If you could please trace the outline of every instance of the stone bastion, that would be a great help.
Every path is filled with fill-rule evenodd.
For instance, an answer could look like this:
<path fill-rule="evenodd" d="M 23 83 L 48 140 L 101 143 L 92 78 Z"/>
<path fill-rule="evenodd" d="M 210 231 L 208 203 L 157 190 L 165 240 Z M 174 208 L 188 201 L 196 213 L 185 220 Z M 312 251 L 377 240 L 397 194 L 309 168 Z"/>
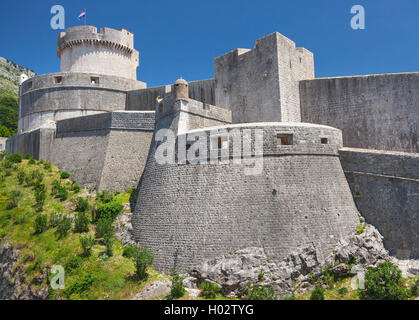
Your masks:
<path fill-rule="evenodd" d="M 118 110 L 125 110 L 126 104 L 126 91 L 145 88 L 146 84 L 143 82 L 115 76 L 93 73 L 85 73 L 61 72 L 38 76 L 28 79 L 22 84 L 20 92 L 19 109 L 18 132 L 21 133 L 32 131 L 41 127 L 55 127 L 55 121 L 76 117 Z"/>
<path fill-rule="evenodd" d="M 340 239 L 353 232 L 359 223 L 359 216 L 339 160 L 338 149 L 342 147 L 341 130 L 326 126 L 302 123 L 274 123 L 231 124 L 187 131 L 177 135 L 175 153 L 176 163 L 160 164 L 155 159 L 162 142 L 156 140 L 155 131 L 146 166 L 139 184 L 139 194 L 133 216 L 133 230 L 135 239 L 155 253 L 154 265 L 158 270 L 169 272 L 175 269 L 185 272 L 201 261 L 247 247 L 263 247 L 272 260 L 282 259 L 295 249 L 314 244 L 320 259 L 324 259 Z M 198 155 L 191 142 L 196 136 L 205 136 L 207 153 L 201 149 Z M 263 132 L 263 151 L 255 154 L 256 132 Z M 260 172 L 246 175 L 246 169 L 256 166 L 259 160 L 263 161 Z M 186 147 L 187 160 L 182 159 L 180 150 L 181 140 Z M 212 152 L 216 152 L 219 163 L 211 163 L 209 156 Z M 188 152 L 192 152 L 198 161 L 190 161 Z M 252 148 L 246 151 L 244 147 L 246 142 L 251 142 Z M 228 151 L 227 161 L 221 154 Z M 244 152 L 241 146 L 237 147 L 237 141 L 241 141 Z"/>

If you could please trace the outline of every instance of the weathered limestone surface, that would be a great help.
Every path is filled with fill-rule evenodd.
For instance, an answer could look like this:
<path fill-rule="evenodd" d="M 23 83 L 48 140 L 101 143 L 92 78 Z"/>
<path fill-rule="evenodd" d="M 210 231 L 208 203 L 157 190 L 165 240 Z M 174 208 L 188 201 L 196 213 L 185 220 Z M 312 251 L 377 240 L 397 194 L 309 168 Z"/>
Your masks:
<path fill-rule="evenodd" d="M 268 256 L 278 261 L 297 248 L 313 244 L 324 258 L 339 240 L 354 231 L 360 220 L 339 161 L 337 150 L 341 145 L 341 134 L 339 130 L 329 127 L 298 123 L 259 123 L 254 124 L 218 126 L 201 130 L 208 132 L 215 129 L 252 129 L 259 128 L 263 130 L 263 171 L 256 175 L 247 175 L 243 172 L 247 164 L 184 164 L 160 165 L 155 162 L 156 143 L 152 143 L 149 158 L 139 186 L 139 194 L 132 220 L 134 236 L 141 245 L 145 245 L 155 253 L 154 265 L 157 269 L 168 272 L 175 268 L 183 272 L 199 261 L 246 247 L 263 246 Z M 277 142 L 277 133 L 293 133 L 294 144 L 278 147 Z M 232 151 L 234 136 L 229 136 L 230 155 Z M 328 137 L 329 144 L 320 143 L 323 136 Z M 198 129 L 189 132 L 197 133 Z"/>
<path fill-rule="evenodd" d="M 301 121 L 306 122 L 329 125 L 341 129 L 343 133 L 344 147 L 411 152 L 419 152 L 418 130 L 419 90 L 419 72 L 412 73 L 386 74 L 347 77 L 325 78 L 304 81 L 300 81 Z"/>
<path fill-rule="evenodd" d="M 275 32 L 256 41 L 254 49 L 237 49 L 215 59 L 214 64 L 214 73 L 216 81 L 216 98 L 215 105 L 231 110 L 233 118 L 233 123 L 242 123 L 264 121 L 280 121 L 287 122 L 300 121 L 299 80 L 314 78 L 314 68 L 313 53 L 303 48 L 296 48 L 295 43 L 279 33 Z"/>
<path fill-rule="evenodd" d="M 53 143 L 53 151 L 49 160 L 63 170 L 68 171 L 76 182 L 84 186 L 90 186 L 100 190 L 126 190 L 130 187 L 136 186 L 140 178 L 146 161 L 154 127 L 154 112 L 115 112 L 58 121 L 56 137 Z M 72 150 L 70 155 L 67 150 Z"/>
<path fill-rule="evenodd" d="M 384 237 L 384 244 L 391 254 L 404 259 L 419 258 L 419 196 L 419 154 L 398 152 L 378 151 L 350 148 L 342 148 L 339 153 L 342 165 L 358 209 L 365 218 L 367 222 L 374 225 Z"/>

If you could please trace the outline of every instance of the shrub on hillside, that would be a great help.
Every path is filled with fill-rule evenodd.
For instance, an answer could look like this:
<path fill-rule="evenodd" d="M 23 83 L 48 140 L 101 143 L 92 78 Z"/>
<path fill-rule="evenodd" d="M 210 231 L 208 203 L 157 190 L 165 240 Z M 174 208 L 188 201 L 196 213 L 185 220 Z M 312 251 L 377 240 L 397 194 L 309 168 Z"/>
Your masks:
<path fill-rule="evenodd" d="M 51 164 L 47 162 L 44 162 L 43 165 L 44 169 L 48 171 L 52 170 L 51 169 Z"/>
<path fill-rule="evenodd" d="M 63 171 L 62 173 L 61 171 L 60 178 L 63 179 L 68 179 L 70 176 L 71 175 L 67 172 Z"/>
<path fill-rule="evenodd" d="M 371 268 L 368 269 L 365 275 L 365 290 L 360 291 L 360 298 L 366 300 L 402 300 L 407 299 L 407 294 L 402 277 L 400 268 L 393 264 L 388 262 L 378 263 L 377 267 Z"/>
<path fill-rule="evenodd" d="M 201 297 L 208 299 L 214 299 L 220 292 L 220 288 L 214 283 L 206 281 L 205 281 L 201 283 L 200 288 L 202 290 L 200 294 Z"/>
<path fill-rule="evenodd" d="M 95 234 L 96 238 L 105 238 L 106 235 L 113 235 L 113 231 L 114 231 L 112 223 L 112 221 L 108 219 L 101 219 L 96 222 Z"/>
<path fill-rule="evenodd" d="M 249 300 L 275 300 L 277 299 L 277 295 L 275 291 L 272 287 L 262 286 L 264 285 L 254 284 L 253 286 L 249 283 L 248 283 L 244 294 L 246 299 Z"/>
<path fill-rule="evenodd" d="M 312 292 L 310 298 L 310 300 L 324 300 L 324 289 L 320 286 L 316 286 L 314 290 Z"/>
<path fill-rule="evenodd" d="M 65 268 L 66 272 L 70 272 L 73 270 L 77 269 L 83 264 L 83 260 L 80 256 L 76 255 L 74 255 L 69 257 L 65 265 Z"/>
<path fill-rule="evenodd" d="M 138 252 L 136 256 L 136 273 L 137 277 L 141 280 L 146 280 L 148 277 L 147 269 L 152 263 L 154 259 L 154 254 L 144 246 Z"/>
<path fill-rule="evenodd" d="M 10 194 L 9 200 L 6 203 L 6 209 L 9 210 L 17 207 L 20 199 L 21 193 L 21 191 L 19 190 L 13 190 Z"/>
<path fill-rule="evenodd" d="M 90 288 L 94 282 L 94 278 L 91 274 L 87 274 L 82 277 L 77 279 L 70 284 L 70 286 L 66 287 L 63 292 L 66 297 L 71 299 L 72 295 L 78 295 L 82 294 L 90 289 Z"/>
<path fill-rule="evenodd" d="M 177 299 L 183 296 L 184 295 L 186 290 L 185 289 L 183 285 L 183 277 L 180 276 L 177 270 L 173 270 L 172 275 L 172 282 L 171 289 L 169 297 L 169 299 Z"/>
<path fill-rule="evenodd" d="M 52 185 L 51 194 L 52 195 L 56 198 L 60 199 L 62 201 L 66 200 L 68 196 L 68 192 L 65 186 L 61 184 L 57 181 L 54 181 Z"/>
<path fill-rule="evenodd" d="M 127 258 L 134 258 L 136 255 L 138 251 L 138 248 L 133 246 L 128 246 L 123 249 L 123 256 Z"/>
<path fill-rule="evenodd" d="M 60 239 L 64 237 L 67 235 L 71 228 L 72 223 L 72 219 L 69 217 L 64 216 L 60 216 L 58 220 L 56 234 L 57 234 L 59 239 Z"/>
<path fill-rule="evenodd" d="M 120 203 L 115 201 L 111 201 L 113 202 L 103 203 L 98 205 L 96 212 L 96 219 L 100 220 L 101 219 L 108 219 L 112 221 L 114 221 L 118 215 L 119 215 L 123 208 L 123 205 Z"/>
<path fill-rule="evenodd" d="M 411 297 L 415 297 L 419 295 L 419 279 L 417 279 L 414 283 L 410 289 L 410 295 Z"/>
<path fill-rule="evenodd" d="M 8 153 L 6 157 L 6 160 L 10 161 L 12 163 L 18 163 L 22 162 L 22 158 L 21 154 L 17 153 L 11 154 L 13 153 Z"/>
<path fill-rule="evenodd" d="M 114 201 L 114 194 L 109 191 L 105 190 L 101 191 L 103 192 L 98 193 L 96 197 L 99 202 L 104 203 L 109 203 L 113 201 Z"/>
<path fill-rule="evenodd" d="M 87 199 L 81 197 L 77 197 L 74 201 L 75 205 L 75 211 L 78 212 L 85 212 L 87 211 L 89 207 L 89 203 L 88 203 Z"/>
<path fill-rule="evenodd" d="M 94 246 L 95 240 L 92 236 L 80 236 L 79 240 L 83 251 L 83 253 L 82 253 L 84 257 L 88 257 L 90 256 L 92 247 Z"/>
<path fill-rule="evenodd" d="M 42 182 L 44 177 L 44 174 L 38 169 L 35 170 L 31 172 L 31 176 L 32 180 Z"/>
<path fill-rule="evenodd" d="M 35 193 L 35 199 L 36 201 L 35 208 L 38 212 L 43 210 L 43 207 L 46 199 L 46 195 L 45 191 L 41 191 L 37 190 Z"/>
<path fill-rule="evenodd" d="M 30 165 L 36 164 L 36 160 L 32 157 L 31 157 L 28 162 L 29 166 Z"/>
<path fill-rule="evenodd" d="M 36 234 L 40 234 L 47 230 L 48 225 L 47 216 L 43 214 L 39 214 L 35 219 L 35 232 Z"/>
<path fill-rule="evenodd" d="M 17 174 L 17 179 L 19 184 L 22 185 L 24 183 L 25 179 L 25 172 L 23 170 L 19 170 Z"/>
<path fill-rule="evenodd" d="M 59 221 L 61 217 L 61 215 L 57 213 L 52 213 L 51 215 L 50 213 L 49 222 L 49 226 L 50 228 L 54 228 L 58 226 Z"/>
<path fill-rule="evenodd" d="M 75 221 L 74 232 L 79 233 L 88 232 L 89 230 L 89 220 L 87 217 L 86 213 L 84 211 L 79 213 L 78 214 L 75 219 Z"/>
<path fill-rule="evenodd" d="M 106 253 L 108 257 L 111 257 L 113 254 L 113 239 L 112 234 L 108 233 L 104 235 L 104 244 L 106 248 Z"/>

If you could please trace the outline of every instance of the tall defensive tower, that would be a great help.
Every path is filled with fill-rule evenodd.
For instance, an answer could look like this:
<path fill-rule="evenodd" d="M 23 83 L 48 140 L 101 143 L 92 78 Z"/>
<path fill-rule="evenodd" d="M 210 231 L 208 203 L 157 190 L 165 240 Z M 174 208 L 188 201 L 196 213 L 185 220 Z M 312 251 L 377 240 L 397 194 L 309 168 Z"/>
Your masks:
<path fill-rule="evenodd" d="M 57 46 L 57 55 L 61 60 L 61 64 L 60 68 L 61 72 L 75 72 L 94 73 L 117 76 L 126 78 L 136 80 L 136 69 L 139 65 L 139 55 L 138 51 L 134 49 L 134 37 L 133 33 L 123 28 L 118 30 L 107 28 L 101 28 L 99 34 L 95 26 L 75 26 L 67 29 L 59 34 Z"/>

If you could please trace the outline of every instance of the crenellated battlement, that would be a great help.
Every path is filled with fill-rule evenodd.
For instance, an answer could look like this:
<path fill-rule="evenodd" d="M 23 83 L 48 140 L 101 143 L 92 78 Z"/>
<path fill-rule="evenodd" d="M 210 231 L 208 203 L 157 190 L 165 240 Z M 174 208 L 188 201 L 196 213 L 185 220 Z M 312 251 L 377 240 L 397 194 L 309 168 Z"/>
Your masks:
<path fill-rule="evenodd" d="M 101 28 L 99 33 L 97 32 L 97 28 L 93 26 L 78 26 L 74 27 L 71 27 L 60 33 L 57 42 L 57 54 L 60 59 L 63 51 L 68 48 L 80 45 L 98 45 L 111 47 L 132 54 L 134 51 L 134 34 L 126 29 L 122 28 L 117 30 L 109 28 Z"/>

